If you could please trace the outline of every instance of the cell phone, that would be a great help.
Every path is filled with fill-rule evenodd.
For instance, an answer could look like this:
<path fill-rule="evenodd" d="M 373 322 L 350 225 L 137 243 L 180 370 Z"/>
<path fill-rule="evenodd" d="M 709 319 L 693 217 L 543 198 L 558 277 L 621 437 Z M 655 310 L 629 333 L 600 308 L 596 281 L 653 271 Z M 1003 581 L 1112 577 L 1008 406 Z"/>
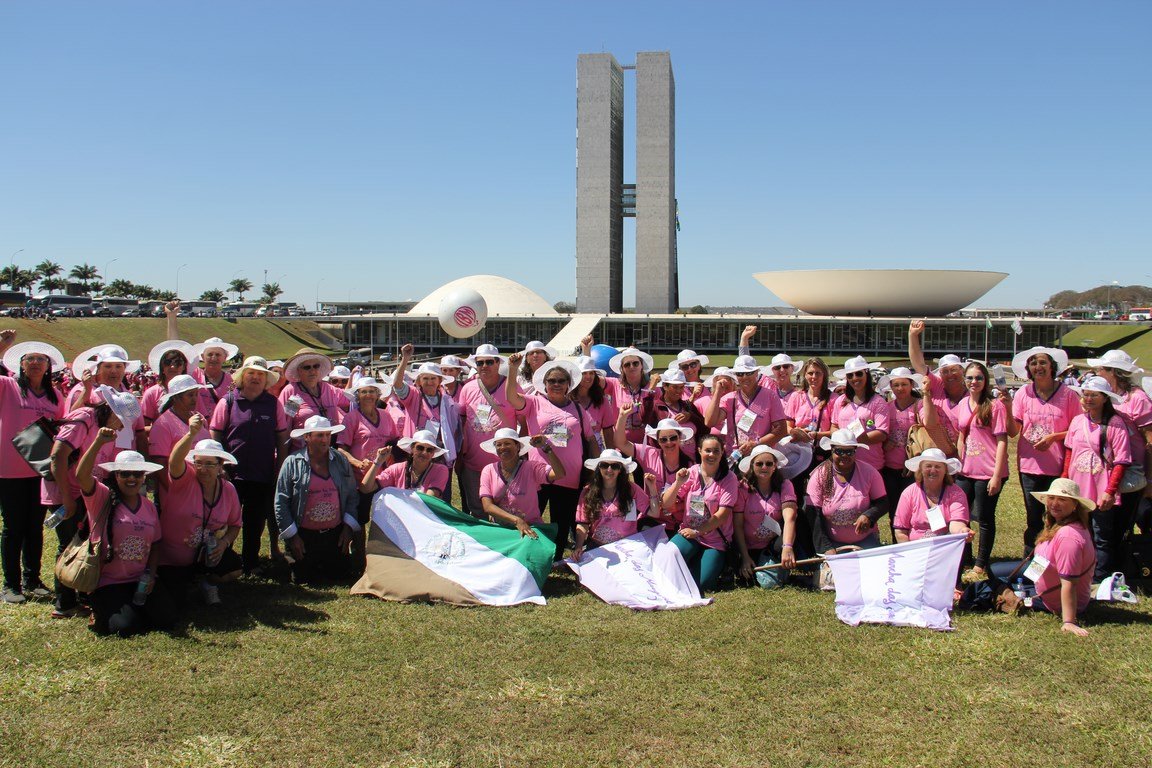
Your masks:
<path fill-rule="evenodd" d="M 993 366 L 993 372 L 994 382 L 997 387 L 1003 388 L 1006 384 L 1006 373 L 1002 365 L 997 364 Z"/>

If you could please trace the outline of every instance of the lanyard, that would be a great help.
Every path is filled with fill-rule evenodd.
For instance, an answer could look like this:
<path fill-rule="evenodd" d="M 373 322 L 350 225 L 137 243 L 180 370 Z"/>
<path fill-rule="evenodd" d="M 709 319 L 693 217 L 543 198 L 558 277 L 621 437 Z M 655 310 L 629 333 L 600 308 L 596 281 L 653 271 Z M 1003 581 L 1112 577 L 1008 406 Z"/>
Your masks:
<path fill-rule="evenodd" d="M 432 463 L 417 477 L 414 473 L 414 467 L 410 461 L 406 468 L 405 476 L 406 482 L 409 483 L 406 488 L 418 490 L 423 484 L 423 480 L 432 467 Z"/>

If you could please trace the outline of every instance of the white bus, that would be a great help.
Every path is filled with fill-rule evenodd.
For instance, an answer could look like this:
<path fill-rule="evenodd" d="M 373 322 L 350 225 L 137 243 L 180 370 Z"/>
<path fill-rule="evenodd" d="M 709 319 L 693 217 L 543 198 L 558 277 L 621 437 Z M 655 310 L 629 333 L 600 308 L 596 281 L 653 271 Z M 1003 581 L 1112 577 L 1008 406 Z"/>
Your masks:
<path fill-rule="evenodd" d="M 35 297 L 35 302 L 47 313 L 60 316 L 92 316 L 94 312 L 93 302 L 91 296 L 71 296 L 64 294 L 51 294 Z"/>
<path fill-rule="evenodd" d="M 227 304 L 221 309 L 220 314 L 225 317 L 254 317 L 260 305 L 254 303 L 232 302 Z"/>
<path fill-rule="evenodd" d="M 195 300 L 196 301 L 181 301 L 181 312 L 188 312 L 190 316 L 197 317 L 216 317 L 218 313 L 218 306 L 216 302 Z"/>

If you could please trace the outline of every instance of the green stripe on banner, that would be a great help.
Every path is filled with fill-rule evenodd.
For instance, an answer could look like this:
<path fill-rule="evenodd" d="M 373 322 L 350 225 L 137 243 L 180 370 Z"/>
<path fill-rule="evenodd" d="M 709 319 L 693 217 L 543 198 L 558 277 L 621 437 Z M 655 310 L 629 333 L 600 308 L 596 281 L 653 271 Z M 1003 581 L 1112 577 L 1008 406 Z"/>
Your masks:
<path fill-rule="evenodd" d="M 517 560 L 531 573 L 538 586 L 542 588 L 552 567 L 557 529 L 556 524 L 540 524 L 531 526 L 542 535 L 537 539 L 521 536 L 516 529 L 478 519 L 451 506 L 441 499 L 434 496 L 417 493 L 421 501 L 444 523 L 471 537 L 484 546 L 507 557 Z"/>

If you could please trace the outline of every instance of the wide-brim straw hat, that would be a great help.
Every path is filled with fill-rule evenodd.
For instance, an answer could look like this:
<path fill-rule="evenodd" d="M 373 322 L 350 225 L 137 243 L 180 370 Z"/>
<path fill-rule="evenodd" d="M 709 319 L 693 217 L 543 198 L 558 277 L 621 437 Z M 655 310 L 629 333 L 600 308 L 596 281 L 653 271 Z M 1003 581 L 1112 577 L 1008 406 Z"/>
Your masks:
<path fill-rule="evenodd" d="M 90 370 L 94 372 L 101 362 L 119 362 L 125 364 L 125 373 L 132 373 L 140 369 L 140 360 L 129 360 L 125 349 L 119 345 L 109 344 L 102 344 L 90 348 L 79 354 L 73 361 L 72 370 L 74 377 L 78 380 L 82 379 L 85 371 Z"/>
<path fill-rule="evenodd" d="M 726 378 L 735 383 L 736 379 L 730 368 L 725 366 L 721 366 L 716 368 L 712 374 L 703 380 L 704 385 L 709 388 L 713 388 L 714 383 L 717 378 Z"/>
<path fill-rule="evenodd" d="M 770 446 L 764 445 L 756 445 L 749 455 L 742 458 L 739 464 L 739 469 L 741 473 L 747 475 L 752 467 L 752 462 L 755 457 L 765 454 L 771 454 L 776 460 L 777 464 L 776 471 L 780 471 L 790 463 L 787 456 L 782 452 Z"/>
<path fill-rule="evenodd" d="M 161 373 L 162 359 L 168 351 L 179 351 L 185 359 L 189 370 L 196 365 L 198 358 L 193 345 L 181 340 L 167 340 L 155 345 L 148 354 L 148 364 L 155 373 Z"/>
<path fill-rule="evenodd" d="M 352 376 L 352 371 L 345 366 L 339 365 L 335 365 L 325 378 L 326 381 L 331 381 L 333 378 L 350 380 Z"/>
<path fill-rule="evenodd" d="M 908 379 L 913 383 L 913 387 L 918 390 L 922 389 L 924 382 L 924 376 L 905 367 L 897 367 L 887 374 L 881 377 L 877 385 L 877 389 L 884 389 L 890 387 L 892 379 Z"/>
<path fill-rule="evenodd" d="M 939 463 L 946 465 L 948 475 L 955 475 L 961 470 L 962 464 L 960 460 L 956 458 L 950 458 L 945 455 L 943 451 L 937 448 L 928 448 L 918 455 L 910 458 L 905 461 L 905 466 L 909 471 L 914 472 L 919 468 L 922 462 L 927 461 Z"/>
<path fill-rule="evenodd" d="M 354 399 L 358 398 L 360 390 L 370 388 L 374 388 L 378 390 L 380 399 L 388 397 L 392 392 L 392 388 L 389 383 L 379 381 L 373 377 L 361 377 L 356 379 L 353 385 L 346 390 L 349 396 Z"/>
<path fill-rule="evenodd" d="M 480 445 L 481 449 L 491 454 L 495 455 L 496 451 L 495 442 L 502 440 L 514 440 L 520 444 L 519 455 L 523 456 L 528 453 L 530 446 L 530 437 L 520 435 L 515 429 L 509 428 L 500 428 L 491 439 L 481 442 Z"/>
<path fill-rule="evenodd" d="M 647 437 L 653 440 L 657 440 L 660 431 L 677 431 L 682 441 L 687 441 L 693 438 L 695 431 L 692 427 L 686 426 L 671 418 L 667 418 L 659 421 L 655 426 L 647 425 L 643 428 Z"/>
<path fill-rule="evenodd" d="M 223 446 L 218 441 L 210 439 L 204 439 L 197 442 L 195 446 L 187 455 L 187 460 L 190 464 L 196 457 L 213 458 L 219 458 L 223 463 L 234 465 L 238 463 L 235 457 L 230 453 L 224 450 Z"/>
<path fill-rule="evenodd" d="M 103 400 L 120 420 L 125 427 L 133 424 L 141 417 L 141 408 L 140 401 L 130 392 L 117 391 L 105 385 L 100 385 L 95 388 L 95 394 Z"/>
<path fill-rule="evenodd" d="M 1046 496 L 1057 496 L 1076 500 L 1079 507 L 1091 511 L 1096 508 L 1096 503 L 1090 499 L 1083 497 L 1079 486 L 1074 480 L 1067 478 L 1056 478 L 1052 482 L 1048 490 L 1032 492 L 1032 496 L 1042 503 L 1046 501 Z"/>
<path fill-rule="evenodd" d="M 1132 357 L 1122 349 L 1107 350 L 1100 358 L 1087 358 L 1086 363 L 1093 368 L 1108 368 L 1125 372 L 1132 379 L 1138 378 L 1144 373 L 1143 369 L 1136 365 L 1136 359 Z"/>
<path fill-rule="evenodd" d="M 684 372 L 677 368 L 670 368 L 660 374 L 659 386 L 677 385 L 686 386 L 687 382 Z"/>
<path fill-rule="evenodd" d="M 755 358 L 749 355 L 741 355 L 736 358 L 733 366 L 729 369 L 732 374 L 749 373 L 764 373 L 764 368 L 758 364 Z"/>
<path fill-rule="evenodd" d="M 468 361 L 468 360 L 457 355 L 451 354 L 442 357 L 439 363 L 442 369 L 450 367 L 464 369 L 468 369 L 473 367 Z"/>
<path fill-rule="evenodd" d="M 581 355 L 573 359 L 573 364 L 583 373 L 593 372 L 597 374 L 601 377 L 606 377 L 606 370 L 598 368 L 596 362 L 592 357 Z"/>
<path fill-rule="evenodd" d="M 821 450 L 830 450 L 835 447 L 848 448 L 854 448 L 868 450 L 869 446 L 858 442 L 855 436 L 847 429 L 834 430 L 831 435 L 821 438 L 820 443 Z"/>
<path fill-rule="evenodd" d="M 209 389 L 211 385 L 205 385 L 198 383 L 191 375 L 184 374 L 173 377 L 167 384 L 167 390 L 158 403 L 161 411 L 173 397 L 191 391 L 196 391 L 202 389 Z"/>
<path fill-rule="evenodd" d="M 402 438 L 396 443 L 399 448 L 407 453 L 411 453 L 412 446 L 417 443 L 432 446 L 435 450 L 432 458 L 436 458 L 446 454 L 448 451 L 439 445 L 434 434 L 427 430 L 421 430 L 408 437 Z"/>
<path fill-rule="evenodd" d="M 315 415 L 308 418 L 304 423 L 304 427 L 290 431 L 290 437 L 294 439 L 299 439 L 310 433 L 324 432 L 335 434 L 344 431 L 345 427 L 342 423 L 333 425 L 325 416 Z"/>
<path fill-rule="evenodd" d="M 3 365 L 14 375 L 18 374 L 23 357 L 32 354 L 44 355 L 49 358 L 53 371 L 62 370 L 66 364 L 64 357 L 58 349 L 50 344 L 38 341 L 27 341 L 15 344 L 8 349 L 3 356 Z"/>
<path fill-rule="evenodd" d="M 114 461 L 99 463 L 98 467 L 110 473 L 125 471 L 142 471 L 149 473 L 160 471 L 164 467 L 160 464 L 147 461 L 143 455 L 133 450 L 125 450 L 118 453 Z"/>
<path fill-rule="evenodd" d="M 845 361 L 844 367 L 833 372 L 833 376 L 837 378 L 846 378 L 847 374 L 862 371 L 871 371 L 881 368 L 881 363 L 870 363 L 862 356 L 856 356 Z"/>
<path fill-rule="evenodd" d="M 560 355 L 556 349 L 537 340 L 529 341 L 522 352 L 525 357 L 529 352 L 540 351 L 544 351 L 549 361 L 554 360 Z"/>
<path fill-rule="evenodd" d="M 946 354 L 937 360 L 937 367 L 932 371 L 938 375 L 942 368 L 952 366 L 959 366 L 963 367 L 967 364 L 958 355 L 952 354 Z"/>
<path fill-rule="evenodd" d="M 322 379 L 331 372 L 333 364 L 330 358 L 315 350 L 308 348 L 301 348 L 285 362 L 284 375 L 289 382 L 296 382 L 300 380 L 298 369 L 299 365 L 308 361 L 315 360 L 320 363 L 320 374 Z"/>
<path fill-rule="evenodd" d="M 444 374 L 439 364 L 431 362 L 426 362 L 419 365 L 415 370 L 411 370 L 406 373 L 411 376 L 413 381 L 417 381 L 421 376 L 428 375 L 434 376 L 440 379 L 440 385 L 446 384 L 455 380 L 454 377 L 450 376 Z"/>
<path fill-rule="evenodd" d="M 814 452 L 814 447 L 811 441 L 802 442 L 794 441 L 790 435 L 783 438 L 776 443 L 776 449 L 785 455 L 788 463 L 780 470 L 784 479 L 790 480 L 802 474 L 811 464 Z"/>
<path fill-rule="evenodd" d="M 569 393 L 576 389 L 581 383 L 583 373 L 571 360 L 550 360 L 544 364 L 534 373 L 532 382 L 536 392 L 542 394 L 546 392 L 545 380 L 549 372 L 557 369 L 562 370 L 569 376 Z"/>
<path fill-rule="evenodd" d="M 622 363 L 628 357 L 637 357 L 642 363 L 642 368 L 645 373 L 652 371 L 655 366 L 654 360 L 652 356 L 634 347 L 627 347 L 609 359 L 609 368 L 617 374 L 622 374 Z"/>
<path fill-rule="evenodd" d="M 265 389 L 276 383 L 280 379 L 280 374 L 272 370 L 269 363 L 263 357 L 257 356 L 248 356 L 243 362 L 240 368 L 232 373 L 233 382 L 239 387 L 242 383 L 243 375 L 248 369 L 260 371 L 264 373 L 266 377 L 265 384 Z"/>
<path fill-rule="evenodd" d="M 218 337 L 212 337 L 192 347 L 197 357 L 202 358 L 206 350 L 214 348 L 221 349 L 225 354 L 225 359 L 230 360 L 238 354 L 239 350 L 238 346 L 224 341 Z"/>
<path fill-rule="evenodd" d="M 1121 396 L 1113 391 L 1107 380 L 1099 376 L 1089 376 L 1080 386 L 1070 385 L 1068 389 L 1082 395 L 1085 392 L 1098 392 L 1106 395 L 1112 400 L 1114 404 L 1118 404 L 1122 402 Z"/>
<path fill-rule="evenodd" d="M 633 460 L 625 456 L 619 451 L 615 449 L 604 449 L 598 457 L 591 458 L 584 461 L 584 467 L 595 472 L 601 463 L 616 463 L 621 464 L 624 468 L 624 472 L 631 474 L 636 470 L 637 466 Z"/>
<path fill-rule="evenodd" d="M 694 350 L 686 349 L 678 353 L 673 365 L 678 366 L 694 361 L 698 362 L 702 368 L 710 364 L 709 356 L 696 353 Z"/>
<path fill-rule="evenodd" d="M 474 353 L 464 360 L 471 367 L 476 367 L 476 360 L 482 358 L 489 358 L 496 359 L 502 364 L 507 363 L 507 356 L 501 355 L 498 349 L 495 345 L 485 343 L 479 345 Z"/>
<path fill-rule="evenodd" d="M 1060 349 L 1040 346 L 1036 346 L 1027 350 L 1021 351 L 1014 356 L 1011 363 L 1011 368 L 1014 374 L 1019 378 L 1026 381 L 1028 377 L 1027 363 L 1032 357 L 1042 354 L 1048 355 L 1055 362 L 1055 368 L 1052 373 L 1054 377 L 1058 375 L 1068 367 L 1069 361 L 1067 353 Z"/>
<path fill-rule="evenodd" d="M 787 353 L 779 353 L 773 357 L 768 367 L 772 369 L 786 365 L 790 365 L 795 367 L 796 363 Z"/>

